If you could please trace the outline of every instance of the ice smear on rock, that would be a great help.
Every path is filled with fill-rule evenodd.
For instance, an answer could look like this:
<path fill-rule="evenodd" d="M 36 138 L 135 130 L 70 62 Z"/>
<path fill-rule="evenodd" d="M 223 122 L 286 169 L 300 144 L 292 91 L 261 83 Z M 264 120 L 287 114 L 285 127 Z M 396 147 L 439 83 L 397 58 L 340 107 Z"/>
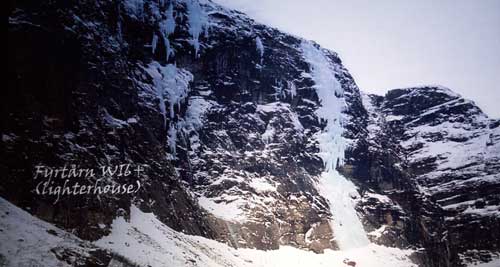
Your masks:
<path fill-rule="evenodd" d="M 166 125 L 167 114 L 165 102 L 168 101 L 169 107 L 169 115 L 171 119 L 174 118 L 174 108 L 175 106 L 179 107 L 179 104 L 187 97 L 189 89 L 189 83 L 193 80 L 193 75 L 188 71 L 178 68 L 174 65 L 170 64 L 163 66 L 157 62 L 151 62 L 146 70 L 153 79 L 155 92 L 160 103 L 159 104 L 160 111 L 164 119 L 164 125 Z"/>
<path fill-rule="evenodd" d="M 205 111 L 212 106 L 212 102 L 203 99 L 198 97 L 194 97 L 188 100 L 188 105 L 185 117 L 180 117 L 176 115 L 179 111 L 181 104 L 187 100 L 190 87 L 190 83 L 193 79 L 193 75 L 189 71 L 177 67 L 173 64 L 168 64 L 164 66 L 155 61 L 149 64 L 145 70 L 153 78 L 153 83 L 152 90 L 159 102 L 159 109 L 163 118 L 164 126 L 167 130 L 167 143 L 170 148 L 171 155 L 175 160 L 176 154 L 176 145 L 180 134 L 181 137 L 190 138 L 191 146 L 195 148 L 199 146 L 197 136 L 191 136 L 191 133 L 195 132 L 202 124 L 201 118 Z"/>

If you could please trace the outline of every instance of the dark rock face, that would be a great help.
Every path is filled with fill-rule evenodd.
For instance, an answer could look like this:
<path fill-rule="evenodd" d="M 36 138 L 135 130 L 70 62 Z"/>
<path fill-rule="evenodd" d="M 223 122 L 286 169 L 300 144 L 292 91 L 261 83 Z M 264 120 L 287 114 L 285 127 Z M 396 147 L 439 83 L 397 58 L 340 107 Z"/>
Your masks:
<path fill-rule="evenodd" d="M 333 219 L 327 200 L 317 191 L 316 184 L 324 168 L 316 136 L 327 124 L 315 114 L 321 103 L 311 76 L 312 68 L 304 58 L 301 44 L 306 41 L 254 22 L 243 14 L 225 9 L 210 2 L 184 1 L 107 1 L 48 2 L 17 1 L 11 3 L 9 21 L 9 84 L 2 107 L 2 142 L 0 195 L 37 216 L 75 234 L 83 240 L 95 240 L 109 233 L 109 226 L 115 217 L 128 214 L 131 203 L 152 212 L 165 224 L 177 231 L 215 239 L 237 247 L 249 247 L 267 250 L 289 245 L 318 252 L 338 248 L 329 222 Z M 343 91 L 344 137 L 349 140 L 341 172 L 355 182 L 361 192 L 357 210 L 372 241 L 389 246 L 420 249 L 414 259 L 422 266 L 458 266 L 470 258 L 488 261 L 490 251 L 499 251 L 499 161 L 500 122 L 488 119 L 474 104 L 445 89 L 433 87 L 391 90 L 385 97 L 363 95 L 335 53 L 322 49 Z M 143 186 L 139 193 L 122 197 L 84 195 L 66 198 L 54 204 L 54 199 L 34 194 L 33 170 L 36 165 L 61 166 L 72 163 L 84 167 L 129 163 L 147 165 L 142 176 L 108 181 L 126 183 L 139 179 Z M 74 252 L 57 251 L 55 255 L 70 256 Z"/>
<path fill-rule="evenodd" d="M 96 240 L 109 231 L 98 224 L 108 225 L 133 203 L 153 212 L 168 225 L 177 230 L 218 239 L 237 246 L 271 249 L 285 243 L 321 252 L 325 248 L 335 248 L 328 222 L 330 216 L 327 203 L 317 192 L 313 184 L 322 167 L 312 136 L 324 126 L 313 113 L 318 106 L 318 100 L 310 78 L 300 76 L 309 69 L 299 48 L 301 40 L 256 23 L 241 14 L 210 5 L 202 7 L 212 27 L 197 29 L 208 33 L 193 36 L 189 14 L 194 7 L 182 2 L 145 2 L 143 6 L 130 7 L 127 2 L 84 1 L 70 5 L 55 1 L 48 3 L 17 2 L 11 9 L 9 24 L 10 66 L 7 105 L 3 106 L 2 125 L 4 135 L 2 169 L 7 179 L 2 182 L 2 196 L 42 218 L 68 230 L 74 231 L 83 239 Z M 147 172 L 139 178 L 144 186 L 138 196 L 117 198 L 112 197 L 97 199 L 93 196 L 70 197 L 53 205 L 54 198 L 36 196 L 31 190 L 35 185 L 32 172 L 36 165 L 59 166 L 72 163 L 84 168 L 104 165 L 130 163 L 148 165 Z M 202 205 L 207 198 L 208 205 L 233 202 L 235 197 L 255 200 L 235 208 L 245 213 L 245 221 L 229 221 L 205 212 L 190 194 L 194 194 Z M 359 94 L 350 75 L 344 70 L 339 76 L 354 95 Z M 257 49 L 257 37 L 264 45 L 264 52 Z M 176 29 L 166 34 L 167 23 Z M 341 64 L 336 55 L 331 54 L 332 61 Z M 169 16 L 170 9 L 175 14 L 174 23 Z M 310 238 L 306 241 L 305 234 L 311 229 Z M 197 48 L 197 37 L 202 45 Z M 127 180 L 114 180 L 123 184 Z"/>
<path fill-rule="evenodd" d="M 198 206 L 186 192 L 174 173 L 173 165 L 164 159 L 167 153 L 165 129 L 159 114 L 146 99 L 142 98 L 131 78 L 137 69 L 137 52 L 144 51 L 125 42 L 117 28 L 123 3 L 118 2 L 78 1 L 69 6 L 61 1 L 40 3 L 17 1 L 9 19 L 9 84 L 2 107 L 2 151 L 1 170 L 4 177 L 0 189 L 2 196 L 40 217 L 69 230 L 74 230 L 82 238 L 95 240 L 107 232 L 96 226 L 101 223 L 109 225 L 120 210 L 128 210 L 133 199 L 108 197 L 97 199 L 94 195 L 81 197 L 70 197 L 53 205 L 54 199 L 34 195 L 32 190 L 35 186 L 33 175 L 35 165 L 60 166 L 75 164 L 82 168 L 94 168 L 98 166 L 129 163 L 149 165 L 140 178 L 144 187 L 134 201 L 146 209 L 156 210 L 158 215 L 170 226 L 180 231 L 210 236 L 210 228 Z M 140 40 L 141 30 L 125 28 L 136 33 L 128 37 Z M 124 180 L 115 182 L 128 183 Z M 141 27 L 151 27 L 145 24 Z"/>

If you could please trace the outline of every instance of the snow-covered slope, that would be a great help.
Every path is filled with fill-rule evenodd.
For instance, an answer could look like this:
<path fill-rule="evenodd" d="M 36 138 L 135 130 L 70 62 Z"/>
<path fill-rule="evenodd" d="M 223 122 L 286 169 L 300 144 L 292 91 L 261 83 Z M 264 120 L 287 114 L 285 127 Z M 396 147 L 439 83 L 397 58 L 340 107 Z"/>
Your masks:
<path fill-rule="evenodd" d="M 34 217 L 27 212 L 19 208 L 2 198 L 0 198 L 0 232 L 1 236 L 0 249 L 0 266 L 107 266 L 113 256 L 108 252 L 93 245 L 90 242 L 82 240 L 74 235 L 58 228 L 51 224 Z M 116 261 L 127 263 L 123 258 L 117 256 Z"/>
<path fill-rule="evenodd" d="M 4 235 L 0 248 L 0 263 L 4 266 L 22 266 L 31 265 L 52 267 L 57 266 L 179 266 L 220 267 L 225 266 L 244 267 L 295 266 L 322 266 L 334 264 L 342 265 L 346 259 L 357 262 L 361 266 L 397 266 L 405 267 L 415 266 L 405 258 L 411 252 L 374 245 L 345 252 L 327 251 L 323 254 L 317 254 L 291 247 L 285 247 L 272 251 L 263 251 L 252 249 L 235 249 L 219 242 L 201 237 L 182 234 L 166 226 L 151 213 L 145 213 L 132 205 L 129 221 L 122 217 L 114 220 L 111 234 L 93 243 L 79 239 L 73 235 L 34 217 L 0 197 L 0 211 L 2 218 L 0 222 L 0 229 Z M 102 248 L 106 248 L 115 253 L 106 252 Z"/>
<path fill-rule="evenodd" d="M 253 249 L 235 249 L 219 242 L 200 237 L 187 235 L 177 232 L 166 226 L 150 213 L 145 213 L 132 206 L 129 222 L 123 218 L 118 218 L 113 222 L 112 233 L 94 244 L 110 249 L 141 265 L 160 266 L 250 266 L 308 266 L 343 265 L 344 260 L 354 261 L 360 266 L 416 266 L 407 258 L 412 252 L 398 249 L 385 247 L 372 244 L 361 248 L 344 251 L 336 251 L 328 250 L 323 255 L 287 246 L 281 247 L 277 250 L 264 251 Z"/>

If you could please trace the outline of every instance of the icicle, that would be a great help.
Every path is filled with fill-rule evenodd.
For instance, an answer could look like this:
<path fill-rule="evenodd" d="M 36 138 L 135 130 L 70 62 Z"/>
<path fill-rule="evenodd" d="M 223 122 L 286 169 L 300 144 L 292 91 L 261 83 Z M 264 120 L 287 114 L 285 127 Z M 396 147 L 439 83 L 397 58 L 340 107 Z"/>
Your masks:
<path fill-rule="evenodd" d="M 164 38 L 166 58 L 167 62 L 169 60 L 170 56 L 174 55 L 174 52 L 172 48 L 171 47 L 170 42 L 168 38 L 169 37 L 164 35 L 163 38 Z"/>
<path fill-rule="evenodd" d="M 186 98 L 188 94 L 189 88 L 189 82 L 193 80 L 193 75 L 189 72 L 182 69 L 178 69 L 174 64 L 169 64 L 161 69 L 165 86 L 165 90 L 168 96 L 170 107 L 170 118 L 174 118 L 174 105 L 180 106 L 180 102 Z"/>
<path fill-rule="evenodd" d="M 287 81 L 287 86 L 288 84 L 289 91 L 291 98 L 294 98 L 295 97 L 297 93 L 297 89 L 295 83 L 291 81 Z"/>
<path fill-rule="evenodd" d="M 152 52 L 153 56 L 156 50 L 158 40 L 158 36 L 155 34 L 153 34 L 152 42 L 151 43 Z"/>
<path fill-rule="evenodd" d="M 171 56 L 174 55 L 174 51 L 171 46 L 171 44 L 169 40 L 169 36 L 175 31 L 176 25 L 175 19 L 173 11 L 173 5 L 171 2 L 170 4 L 166 11 L 166 18 L 159 23 L 159 28 L 161 33 L 163 37 L 164 42 L 166 51 L 166 60 L 168 61 Z"/>
<path fill-rule="evenodd" d="M 164 124 L 166 127 L 167 114 L 165 101 L 168 100 L 169 106 L 169 116 L 172 120 L 175 115 L 174 107 L 177 105 L 179 107 L 181 102 L 187 97 L 189 89 L 189 83 L 193 80 L 193 75 L 189 72 L 183 69 L 178 69 L 174 64 L 169 64 L 165 66 L 161 66 L 158 62 L 152 62 L 146 69 L 153 79 L 154 83 L 154 90 L 160 102 L 159 107 L 164 120 Z"/>
<path fill-rule="evenodd" d="M 167 142 L 170 149 L 170 152 L 172 156 L 172 160 L 176 158 L 176 152 L 177 134 L 177 130 L 176 126 L 172 121 L 169 126 L 167 138 Z"/>
<path fill-rule="evenodd" d="M 191 43 L 195 50 L 195 57 L 199 56 L 200 43 L 199 42 L 199 37 L 204 29 L 206 35 L 207 33 L 208 16 L 202 8 L 197 0 L 187 0 L 186 4 L 187 8 L 187 12 L 189 28 L 189 32 L 192 38 Z"/>
<path fill-rule="evenodd" d="M 166 11 L 166 17 L 164 30 L 166 35 L 170 35 L 170 34 L 174 33 L 176 27 L 176 23 L 173 11 L 173 5 L 171 2 L 167 10 Z"/>

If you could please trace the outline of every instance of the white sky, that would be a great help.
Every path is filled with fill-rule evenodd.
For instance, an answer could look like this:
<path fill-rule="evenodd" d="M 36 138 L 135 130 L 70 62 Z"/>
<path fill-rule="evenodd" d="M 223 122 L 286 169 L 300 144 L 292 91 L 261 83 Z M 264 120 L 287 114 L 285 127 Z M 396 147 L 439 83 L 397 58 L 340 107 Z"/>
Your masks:
<path fill-rule="evenodd" d="M 282 30 L 317 42 L 323 46 L 337 52 L 363 91 L 379 94 L 383 94 L 389 89 L 428 84 L 439 84 L 450 88 L 475 102 L 491 117 L 500 118 L 500 0 L 429 0 L 409 1 L 387 0 L 353 0 L 349 1 L 321 0 L 213 0 L 219 3 L 246 13 L 259 22 L 276 27 Z"/>

